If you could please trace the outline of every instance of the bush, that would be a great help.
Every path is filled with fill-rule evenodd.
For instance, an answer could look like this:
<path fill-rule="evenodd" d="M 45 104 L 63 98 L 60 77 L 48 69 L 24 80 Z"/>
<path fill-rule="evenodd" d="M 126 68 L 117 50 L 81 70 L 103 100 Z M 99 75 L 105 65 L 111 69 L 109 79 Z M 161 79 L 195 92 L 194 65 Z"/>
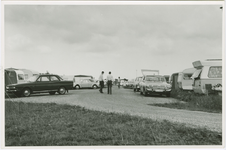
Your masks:
<path fill-rule="evenodd" d="M 172 97 L 177 99 L 181 101 L 187 102 L 188 104 L 189 105 L 193 105 L 191 106 L 196 107 L 203 110 L 208 110 L 212 112 L 222 112 L 222 96 L 216 94 L 206 95 L 197 94 L 191 91 L 173 90 L 171 93 L 171 95 Z"/>

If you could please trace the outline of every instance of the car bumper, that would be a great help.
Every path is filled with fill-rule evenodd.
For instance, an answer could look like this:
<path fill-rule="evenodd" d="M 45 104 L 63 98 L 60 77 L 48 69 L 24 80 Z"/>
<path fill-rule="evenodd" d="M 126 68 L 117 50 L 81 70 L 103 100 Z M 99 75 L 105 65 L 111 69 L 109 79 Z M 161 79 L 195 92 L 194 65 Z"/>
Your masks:
<path fill-rule="evenodd" d="M 152 93 L 170 93 L 171 91 L 171 89 L 147 89 L 147 92 Z"/>
<path fill-rule="evenodd" d="M 17 89 L 6 89 L 6 92 L 9 93 L 19 93 L 22 92 Z"/>

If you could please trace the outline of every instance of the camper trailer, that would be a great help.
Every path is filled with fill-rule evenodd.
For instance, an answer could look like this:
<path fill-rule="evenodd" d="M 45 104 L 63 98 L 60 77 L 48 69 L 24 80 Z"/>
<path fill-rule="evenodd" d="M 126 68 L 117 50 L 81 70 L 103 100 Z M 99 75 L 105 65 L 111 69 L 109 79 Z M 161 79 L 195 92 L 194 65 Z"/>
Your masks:
<path fill-rule="evenodd" d="M 196 70 L 193 74 L 191 78 L 193 79 L 193 84 L 192 86 L 195 93 L 207 94 L 211 91 L 215 89 L 212 88 L 217 86 L 215 85 L 222 86 L 222 59 L 208 59 L 204 61 L 197 61 L 193 62 L 193 65 Z"/>
<path fill-rule="evenodd" d="M 177 80 L 179 88 L 183 90 L 193 90 L 192 88 L 192 84 L 193 82 L 191 77 L 196 70 L 195 68 L 190 68 L 186 69 L 181 72 L 179 72 L 178 77 L 178 82 Z"/>
<path fill-rule="evenodd" d="M 27 81 L 27 79 L 35 75 L 36 75 L 40 74 L 38 72 L 25 69 L 18 69 L 12 68 L 9 68 L 5 69 L 5 86 L 10 85 L 8 84 L 12 84 L 23 83 Z"/>
<path fill-rule="evenodd" d="M 23 83 L 26 82 L 25 77 L 25 75 L 23 71 L 17 69 L 11 68 L 7 68 L 9 69 L 5 69 L 5 86 L 11 84 L 19 83 Z"/>

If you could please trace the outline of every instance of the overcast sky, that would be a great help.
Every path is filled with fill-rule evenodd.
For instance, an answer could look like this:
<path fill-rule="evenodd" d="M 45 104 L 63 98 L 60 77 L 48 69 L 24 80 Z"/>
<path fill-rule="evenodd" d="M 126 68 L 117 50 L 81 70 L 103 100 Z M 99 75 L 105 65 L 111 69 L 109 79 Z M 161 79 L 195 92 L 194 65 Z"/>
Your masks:
<path fill-rule="evenodd" d="M 18 68 L 31 69 L 43 73 L 47 72 L 63 75 L 68 75 L 83 74 L 92 75 L 97 78 L 102 70 L 105 71 L 105 78 L 110 70 L 115 78 L 127 78 L 131 79 L 141 75 L 141 69 L 148 69 L 159 70 L 161 74 L 171 75 L 173 73 L 192 67 L 192 62 L 198 60 L 203 60 L 209 58 L 222 58 L 222 16 L 223 12 L 220 5 L 6 5 L 5 10 L 5 68 L 11 67 Z"/>

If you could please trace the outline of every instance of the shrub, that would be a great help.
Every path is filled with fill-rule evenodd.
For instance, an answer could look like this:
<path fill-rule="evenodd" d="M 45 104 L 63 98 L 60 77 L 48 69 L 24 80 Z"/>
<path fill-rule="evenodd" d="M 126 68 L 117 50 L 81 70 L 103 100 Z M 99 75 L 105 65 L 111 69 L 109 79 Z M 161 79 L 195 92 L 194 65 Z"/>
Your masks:
<path fill-rule="evenodd" d="M 178 100 L 186 102 L 190 105 L 194 107 L 196 107 L 200 109 L 206 109 L 211 111 L 212 112 L 216 112 L 214 111 L 221 112 L 222 112 L 222 97 L 221 95 L 213 94 L 206 96 L 208 95 L 205 95 L 197 94 L 191 91 L 174 90 L 171 92 L 171 96 L 174 98 L 178 99 Z"/>

